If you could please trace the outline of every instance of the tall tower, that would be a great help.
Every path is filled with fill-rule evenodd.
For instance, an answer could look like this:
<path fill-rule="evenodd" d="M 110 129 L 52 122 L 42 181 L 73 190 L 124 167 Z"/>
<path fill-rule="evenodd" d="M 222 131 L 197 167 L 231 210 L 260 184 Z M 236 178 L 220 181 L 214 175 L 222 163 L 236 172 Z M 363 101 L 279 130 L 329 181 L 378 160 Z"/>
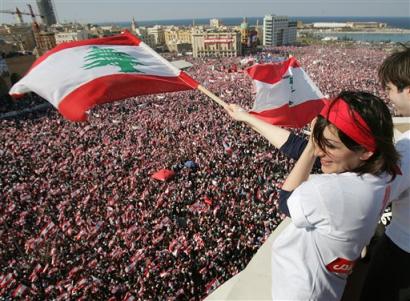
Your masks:
<path fill-rule="evenodd" d="M 288 26 L 289 22 L 288 17 L 284 16 L 266 15 L 263 20 L 263 46 L 279 46 L 288 44 Z"/>
<path fill-rule="evenodd" d="M 19 9 L 16 7 L 16 14 L 17 22 L 18 24 L 22 24 L 24 23 L 22 17 L 22 15 Z"/>
<path fill-rule="evenodd" d="M 246 16 L 245 18 L 244 16 L 243 21 L 240 26 L 241 38 L 241 43 L 243 46 L 244 47 L 248 47 L 249 32 L 249 28 L 247 20 Z"/>
<path fill-rule="evenodd" d="M 57 23 L 53 5 L 52 0 L 36 0 L 39 11 L 42 16 L 44 16 L 44 19 L 43 19 L 46 25 L 49 26 Z"/>
<path fill-rule="evenodd" d="M 132 33 L 136 33 L 137 31 L 137 22 L 136 22 L 134 17 L 132 18 L 131 29 Z"/>

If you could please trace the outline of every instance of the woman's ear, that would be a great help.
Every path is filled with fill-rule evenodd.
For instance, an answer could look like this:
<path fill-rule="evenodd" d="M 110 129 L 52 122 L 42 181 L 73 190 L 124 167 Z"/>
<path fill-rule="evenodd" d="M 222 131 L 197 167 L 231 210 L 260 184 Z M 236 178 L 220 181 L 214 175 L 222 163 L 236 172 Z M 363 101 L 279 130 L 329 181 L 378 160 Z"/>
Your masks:
<path fill-rule="evenodd" d="M 370 151 L 367 151 L 363 152 L 359 158 L 364 161 L 368 160 L 368 159 L 375 153 Z"/>

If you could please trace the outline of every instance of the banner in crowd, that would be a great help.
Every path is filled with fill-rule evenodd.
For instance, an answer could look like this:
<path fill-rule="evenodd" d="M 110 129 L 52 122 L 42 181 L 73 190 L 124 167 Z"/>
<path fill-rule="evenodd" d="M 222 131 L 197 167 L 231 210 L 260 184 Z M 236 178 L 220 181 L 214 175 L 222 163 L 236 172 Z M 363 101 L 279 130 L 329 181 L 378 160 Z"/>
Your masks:
<path fill-rule="evenodd" d="M 36 61 L 26 75 L 10 89 L 11 96 L 17 97 L 29 92 L 34 92 L 48 101 L 67 119 L 73 121 L 83 121 L 87 119 L 87 111 L 100 104 L 142 95 L 196 89 L 199 84 L 184 72 L 178 69 L 154 51 L 138 38 L 127 31 L 121 34 L 109 37 L 64 43 L 59 45 L 45 54 Z"/>
<path fill-rule="evenodd" d="M 245 70 L 253 80 L 256 88 L 256 100 L 253 108 L 250 113 L 272 124 L 295 128 L 303 127 L 319 114 L 324 104 L 324 96 L 303 69 L 295 58 L 293 57 L 279 63 L 257 64 Z"/>

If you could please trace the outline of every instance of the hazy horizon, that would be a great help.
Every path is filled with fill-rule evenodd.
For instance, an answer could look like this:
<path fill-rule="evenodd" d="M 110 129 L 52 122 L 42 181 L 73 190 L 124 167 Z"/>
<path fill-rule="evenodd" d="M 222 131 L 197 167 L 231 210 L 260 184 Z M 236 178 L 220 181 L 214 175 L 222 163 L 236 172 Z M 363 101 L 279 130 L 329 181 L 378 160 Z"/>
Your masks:
<path fill-rule="evenodd" d="M 108 22 L 123 22 L 130 21 L 133 17 L 137 20 L 142 21 L 193 19 L 227 18 L 252 17 L 258 18 L 268 14 L 284 15 L 294 17 L 408 17 L 410 13 L 410 3 L 406 0 L 367 0 L 351 1 L 329 0 L 310 0 L 306 1 L 298 0 L 257 0 L 253 1 L 237 0 L 200 0 L 193 2 L 189 0 L 177 0 L 172 2 L 164 0 L 120 0 L 116 1 L 110 0 L 53 0 L 57 18 L 59 22 L 103 23 Z M 38 13 L 37 5 L 35 0 L 2 0 L 0 4 L 0 10 L 8 10 L 15 11 L 17 6 L 21 12 L 28 12 L 27 3 L 31 4 L 35 12 Z M 15 15 L 0 13 L 0 23 L 15 23 Z M 23 15 L 24 22 L 30 22 L 30 16 Z"/>

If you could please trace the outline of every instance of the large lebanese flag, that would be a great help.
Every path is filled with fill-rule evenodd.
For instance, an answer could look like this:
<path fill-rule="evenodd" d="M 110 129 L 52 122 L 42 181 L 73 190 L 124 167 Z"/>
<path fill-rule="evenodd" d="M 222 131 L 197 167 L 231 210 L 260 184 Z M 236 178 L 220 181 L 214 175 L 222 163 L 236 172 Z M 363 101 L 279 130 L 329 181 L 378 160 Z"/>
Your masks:
<path fill-rule="evenodd" d="M 199 84 L 182 71 L 178 69 L 154 51 L 138 38 L 127 31 L 115 36 L 65 43 L 58 46 L 48 52 L 37 60 L 25 76 L 11 88 L 10 95 L 17 97 L 28 92 L 33 92 L 47 100 L 67 119 L 74 121 L 83 121 L 87 119 L 87 111 L 100 104 L 140 95 L 196 89 Z"/>
<path fill-rule="evenodd" d="M 250 113 L 267 122 L 272 124 L 295 128 L 303 127 L 319 114 L 324 104 L 324 96 L 303 69 L 295 58 L 292 57 L 287 60 L 280 63 L 261 64 L 257 64 L 246 69 L 246 71 L 253 80 L 256 88 L 256 100 L 253 108 Z"/>

